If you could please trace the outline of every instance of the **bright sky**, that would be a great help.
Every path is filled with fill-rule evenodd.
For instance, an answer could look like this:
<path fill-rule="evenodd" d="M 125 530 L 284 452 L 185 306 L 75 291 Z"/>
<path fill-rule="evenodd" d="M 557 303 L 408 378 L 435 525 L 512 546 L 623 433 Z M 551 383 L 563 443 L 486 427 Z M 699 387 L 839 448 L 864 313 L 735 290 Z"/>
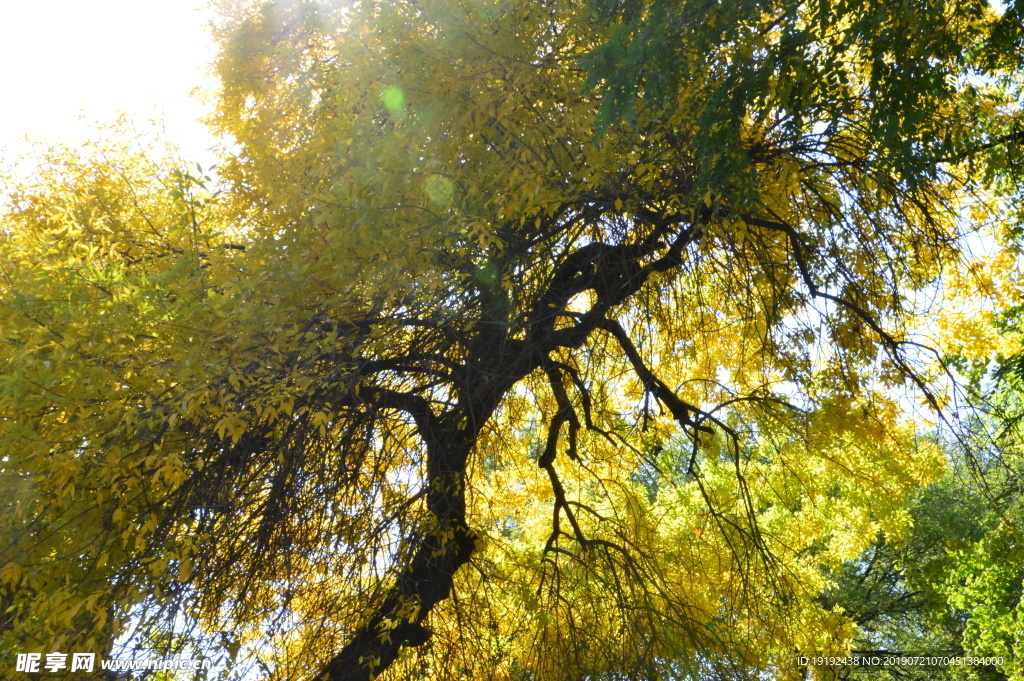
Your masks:
<path fill-rule="evenodd" d="M 215 141 L 196 119 L 205 113 L 201 103 L 189 94 L 197 85 L 214 83 L 204 72 L 215 53 L 205 27 L 210 15 L 203 0 L 48 0 L 44 2 L 0 0 L 0 61 L 3 65 L 0 107 L 0 146 L 11 152 L 21 149 L 19 140 L 25 136 L 75 143 L 87 134 L 89 121 L 110 122 L 123 111 L 142 129 L 152 119 L 163 119 L 168 139 L 183 149 L 183 158 L 209 165 L 213 157 L 207 150 Z"/>

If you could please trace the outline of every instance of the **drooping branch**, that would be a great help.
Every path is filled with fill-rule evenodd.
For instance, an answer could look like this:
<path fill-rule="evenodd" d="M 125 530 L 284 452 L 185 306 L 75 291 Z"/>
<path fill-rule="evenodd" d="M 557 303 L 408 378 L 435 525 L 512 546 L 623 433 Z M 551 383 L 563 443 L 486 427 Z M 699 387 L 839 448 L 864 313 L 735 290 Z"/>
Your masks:
<path fill-rule="evenodd" d="M 547 472 L 554 497 L 552 525 L 552 531 L 545 544 L 544 554 L 551 552 L 562 553 L 571 557 L 577 557 L 557 546 L 558 537 L 564 535 L 574 540 L 583 548 L 602 547 L 614 550 L 624 556 L 627 565 L 632 569 L 636 569 L 634 558 L 625 548 L 614 542 L 599 538 L 588 538 L 584 533 L 572 507 L 576 506 L 586 510 L 596 517 L 601 518 L 600 514 L 580 502 L 570 500 L 554 465 L 561 425 L 570 417 L 565 417 L 561 408 L 549 426 L 545 451 L 538 461 L 538 465 Z M 561 531 L 561 516 L 564 512 L 573 532 L 572 536 Z M 578 460 L 578 456 L 575 452 L 576 442 L 571 440 L 567 451 L 572 459 Z"/>
<path fill-rule="evenodd" d="M 593 421 L 593 411 L 590 391 L 576 368 L 568 364 L 550 359 L 550 366 L 568 376 L 579 395 L 586 427 L 590 431 L 597 432 L 614 445 L 616 444 L 610 433 L 596 425 Z"/>
<path fill-rule="evenodd" d="M 553 507 L 553 529 L 545 545 L 544 553 L 552 550 L 561 532 L 560 527 L 560 517 L 563 510 L 573 530 L 575 539 L 582 545 L 586 545 L 588 541 L 581 529 L 567 499 L 565 490 L 554 467 L 554 459 L 547 461 L 541 462 L 541 466 L 548 474 L 555 500 Z"/>
<path fill-rule="evenodd" d="M 676 420 L 681 426 L 710 434 L 714 432 L 711 428 L 694 419 L 691 414 L 699 415 L 702 420 L 709 417 L 696 407 L 683 401 L 647 367 L 629 336 L 617 321 L 603 318 L 598 326 L 612 335 L 624 352 L 644 386 L 644 390 L 651 393 L 661 402 L 666 405 Z"/>
<path fill-rule="evenodd" d="M 788 238 L 801 280 L 808 290 L 812 298 L 820 298 L 831 302 L 850 311 L 876 333 L 903 375 L 910 378 L 922 393 L 929 404 L 937 413 L 941 413 L 941 408 L 935 395 L 920 376 L 908 364 L 900 352 L 900 346 L 907 345 L 922 347 L 916 343 L 896 340 L 893 336 L 882 328 L 878 320 L 861 306 L 854 302 L 821 290 L 812 277 L 805 253 L 806 247 L 796 229 L 791 225 L 781 222 L 756 218 L 744 215 L 742 219 L 749 224 L 784 233 Z"/>
<path fill-rule="evenodd" d="M 577 443 L 578 432 L 580 425 L 577 414 L 570 400 L 563 384 L 559 368 L 553 364 L 549 363 L 544 367 L 547 374 L 558 405 L 558 410 L 553 418 L 546 447 L 539 461 L 542 468 L 554 460 L 558 434 L 559 429 L 564 422 L 569 424 L 568 438 L 569 442 L 567 453 L 571 459 L 578 460 Z"/>

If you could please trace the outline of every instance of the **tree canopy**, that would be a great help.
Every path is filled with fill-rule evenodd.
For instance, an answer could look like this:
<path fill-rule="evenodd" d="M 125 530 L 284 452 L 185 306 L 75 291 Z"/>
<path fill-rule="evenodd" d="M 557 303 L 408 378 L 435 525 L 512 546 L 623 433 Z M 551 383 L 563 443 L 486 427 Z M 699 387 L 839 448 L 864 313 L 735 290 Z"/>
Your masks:
<path fill-rule="evenodd" d="M 201 169 L 117 132 L 85 150 L 52 149 L 32 173 L 9 174 L 0 240 L 0 474 L 5 498 L 0 520 L 0 666 L 22 651 L 142 649 L 222 655 L 228 679 L 508 679 L 801 678 L 798 653 L 843 654 L 867 622 L 841 594 L 856 591 L 844 577 L 885 540 L 895 546 L 914 526 L 920 488 L 943 477 L 949 455 L 906 402 L 938 415 L 957 408 L 945 356 L 966 363 L 1015 354 L 1019 343 L 993 325 L 995 309 L 1020 301 L 1013 248 L 978 248 L 1013 240 L 1020 153 L 1020 8 L 941 0 L 865 3 L 672 0 L 393 0 L 389 2 L 225 2 L 214 28 L 221 46 L 212 126 L 229 141 L 213 180 Z"/>

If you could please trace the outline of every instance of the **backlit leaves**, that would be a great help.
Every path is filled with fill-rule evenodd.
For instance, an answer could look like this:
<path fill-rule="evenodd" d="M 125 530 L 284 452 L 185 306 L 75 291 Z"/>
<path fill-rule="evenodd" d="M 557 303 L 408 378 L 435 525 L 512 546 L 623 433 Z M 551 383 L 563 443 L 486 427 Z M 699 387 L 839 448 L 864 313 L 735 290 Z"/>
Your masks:
<path fill-rule="evenodd" d="M 946 124 L 962 96 L 993 113 L 1007 102 L 988 88 L 961 89 L 962 44 L 988 25 L 981 8 L 909 7 L 903 12 L 743 3 L 726 8 L 652 3 L 597 9 L 573 3 L 361 3 L 358 7 L 246 2 L 228 6 L 218 23 L 220 94 L 212 125 L 237 143 L 212 180 L 175 160 L 116 145 L 50 154 L 36 176 L 11 180 L 0 245 L 3 285 L 0 331 L 7 352 L 0 376 L 0 457 L 7 500 L 0 535 L 15 557 L 0 565 L 6 651 L 60 642 L 103 650 L 129 625 L 138 628 L 130 645 L 173 651 L 222 650 L 239 679 L 251 670 L 273 678 L 567 678 L 682 678 L 688 673 L 797 675 L 792 650 L 842 652 L 855 632 L 851 620 L 820 603 L 831 569 L 908 530 L 907 497 L 943 473 L 942 453 L 921 438 L 894 391 L 909 388 L 929 407 L 942 407 L 941 367 L 916 343 L 932 318 L 940 345 L 956 337 L 966 357 L 982 357 L 997 341 L 978 327 L 985 294 L 1011 296 L 1006 255 L 975 261 L 964 247 L 979 222 L 998 224 L 998 205 L 963 158 L 921 166 L 925 153 L 960 154 L 978 139 L 913 146 Z M 905 52 L 875 51 L 896 30 L 909 34 Z M 644 22 L 660 16 L 680 41 L 662 41 Z M 643 64 L 671 64 L 656 83 Z M 593 74 L 625 67 L 599 84 Z"/>

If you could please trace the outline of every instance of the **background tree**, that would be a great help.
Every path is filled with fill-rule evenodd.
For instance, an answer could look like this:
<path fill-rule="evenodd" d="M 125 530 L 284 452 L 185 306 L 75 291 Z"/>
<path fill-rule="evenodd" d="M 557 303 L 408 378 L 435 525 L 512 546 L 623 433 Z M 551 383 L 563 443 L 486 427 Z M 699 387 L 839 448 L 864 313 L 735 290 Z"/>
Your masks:
<path fill-rule="evenodd" d="M 859 627 L 851 647 L 861 655 L 957 656 L 1004 657 L 1009 665 L 920 665 L 846 668 L 839 671 L 839 678 L 948 679 L 1006 679 L 1013 665 L 1012 658 L 965 636 L 968 629 L 978 629 L 978 604 L 984 599 L 962 595 L 969 556 L 977 554 L 989 535 L 1001 533 L 1009 497 L 1000 460 L 987 435 L 992 426 L 975 419 L 973 426 L 978 430 L 972 438 L 943 438 L 943 449 L 951 465 L 942 479 L 917 491 L 909 505 L 914 527 L 903 537 L 881 537 L 864 555 L 843 565 L 822 597 L 825 607 L 842 612 Z M 1004 554 L 998 560 L 1013 572 L 1019 570 L 1019 564 L 1012 555 Z"/>
<path fill-rule="evenodd" d="M 986 321 L 942 306 L 1003 274 L 1011 259 L 970 259 L 963 238 L 995 220 L 998 203 L 975 182 L 980 151 L 1000 150 L 1012 169 L 1014 109 L 1012 83 L 973 83 L 974 52 L 1000 22 L 980 4 L 887 5 L 862 14 L 844 5 L 749 3 L 737 14 L 689 3 L 639 5 L 634 17 L 697 17 L 657 54 L 676 68 L 662 90 L 643 87 L 607 105 L 616 83 L 584 68 L 633 24 L 581 3 L 552 2 L 232 4 L 219 22 L 221 89 L 211 123 L 236 143 L 218 170 L 225 190 L 214 192 L 200 172 L 115 145 L 82 154 L 59 151 L 34 176 L 10 183 L 1 254 L 5 287 L 0 323 L 9 352 L 0 383 L 0 457 L 9 502 L 3 521 L 4 651 L 81 646 L 103 651 L 131 625 L 135 644 L 167 651 L 215 648 L 271 678 L 604 678 L 796 676 L 795 651 L 843 651 L 854 630 L 849 619 L 821 605 L 827 572 L 907 527 L 906 496 L 942 472 L 941 451 L 916 435 L 890 392 L 907 383 L 933 408 L 941 406 L 937 368 L 914 340 L 924 316 L 940 314 L 948 334 L 979 337 Z M 898 102 L 903 87 L 915 121 L 879 129 L 882 102 Z M 951 147 L 920 146 L 920 136 L 949 130 Z M 905 29 L 906 42 L 879 48 L 895 27 Z M 919 82 L 923 63 L 944 77 Z"/>
<path fill-rule="evenodd" d="M 1005 341 L 1003 351 L 987 361 L 974 361 L 970 373 L 974 390 L 979 393 L 985 388 L 985 403 L 989 411 L 986 429 L 977 429 L 984 437 L 976 436 L 964 467 L 970 475 L 961 479 L 960 489 L 972 498 L 975 510 L 974 530 L 950 537 L 941 560 L 941 570 L 934 571 L 929 586 L 942 597 L 948 611 L 957 613 L 957 631 L 963 647 L 985 656 L 1000 656 L 1009 661 L 993 678 L 1019 678 L 1023 672 L 1019 662 L 1022 643 L 1020 628 L 1022 585 L 1024 581 L 1024 558 L 1021 540 L 1021 513 L 1023 500 L 1021 480 L 1021 394 L 1020 307 L 1018 303 L 1002 311 L 996 325 Z M 1003 285 L 1019 286 L 1019 281 L 1012 280 Z M 964 367 L 970 366 L 962 357 L 957 360 Z"/>

